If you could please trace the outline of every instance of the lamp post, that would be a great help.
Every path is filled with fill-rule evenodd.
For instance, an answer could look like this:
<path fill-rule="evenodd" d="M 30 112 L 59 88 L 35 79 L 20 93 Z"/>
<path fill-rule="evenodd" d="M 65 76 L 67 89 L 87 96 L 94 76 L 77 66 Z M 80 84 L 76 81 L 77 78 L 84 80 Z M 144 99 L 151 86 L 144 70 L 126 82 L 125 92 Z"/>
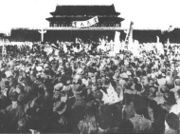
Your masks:
<path fill-rule="evenodd" d="M 38 31 L 41 35 L 41 42 L 44 42 L 44 35 L 47 31 L 43 29 L 42 29 Z"/>

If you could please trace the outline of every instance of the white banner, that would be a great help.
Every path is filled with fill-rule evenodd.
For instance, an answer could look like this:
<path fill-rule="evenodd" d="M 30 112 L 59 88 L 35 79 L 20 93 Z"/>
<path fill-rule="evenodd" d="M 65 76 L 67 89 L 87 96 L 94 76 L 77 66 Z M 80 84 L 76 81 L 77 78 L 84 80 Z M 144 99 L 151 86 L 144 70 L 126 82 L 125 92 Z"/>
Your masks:
<path fill-rule="evenodd" d="M 79 27 L 77 28 L 85 27 L 89 27 L 94 25 L 98 23 L 99 21 L 98 17 L 96 16 L 88 20 L 84 21 L 73 21 L 72 24 L 73 27 Z"/>
<path fill-rule="evenodd" d="M 7 55 L 6 47 L 3 45 L 2 50 L 2 55 L 4 55 L 2 56 Z"/>

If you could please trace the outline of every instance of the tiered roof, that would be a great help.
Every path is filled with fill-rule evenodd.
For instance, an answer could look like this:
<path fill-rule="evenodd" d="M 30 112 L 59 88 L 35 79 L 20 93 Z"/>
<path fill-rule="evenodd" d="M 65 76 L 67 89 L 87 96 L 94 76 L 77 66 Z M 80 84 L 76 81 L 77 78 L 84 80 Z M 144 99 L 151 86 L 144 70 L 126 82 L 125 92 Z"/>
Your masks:
<path fill-rule="evenodd" d="M 114 5 L 105 5 L 101 6 L 97 5 L 89 5 L 77 6 L 71 5 L 69 6 L 57 6 L 55 11 L 50 13 L 52 14 L 51 15 L 67 16 L 80 15 L 84 16 L 85 15 L 89 16 L 94 15 L 103 15 L 101 16 L 105 15 L 107 16 L 110 15 L 119 15 L 120 13 L 115 11 L 115 9 Z"/>
<path fill-rule="evenodd" d="M 63 6 L 58 5 L 55 10 L 54 12 L 50 12 L 50 14 L 54 17 L 46 18 L 46 20 L 50 21 L 54 19 L 55 20 L 57 20 L 57 18 L 68 17 L 93 17 L 95 16 L 104 17 L 102 16 L 107 17 L 116 17 L 121 14 L 118 11 L 117 13 L 113 4 L 111 5 L 85 5 L 81 6 L 73 5 L 61 5 Z M 125 19 L 118 17 L 122 22 Z"/>

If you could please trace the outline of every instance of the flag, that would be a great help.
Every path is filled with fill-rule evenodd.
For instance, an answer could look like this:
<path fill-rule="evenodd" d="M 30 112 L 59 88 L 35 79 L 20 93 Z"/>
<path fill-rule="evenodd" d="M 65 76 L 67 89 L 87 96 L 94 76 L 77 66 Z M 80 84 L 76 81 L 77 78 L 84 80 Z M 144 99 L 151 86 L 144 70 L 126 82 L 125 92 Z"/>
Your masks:
<path fill-rule="evenodd" d="M 52 54 L 53 50 L 54 49 L 50 46 L 46 46 L 44 49 L 44 50 L 48 56 L 49 55 Z"/>
<path fill-rule="evenodd" d="M 136 114 L 135 116 L 129 119 L 132 124 L 133 124 L 133 128 L 136 133 L 143 132 L 150 130 L 152 126 L 152 121 L 148 119 L 147 119 L 144 117 L 140 115 L 138 115 Z"/>
<path fill-rule="evenodd" d="M 121 93 L 118 97 L 118 95 L 111 83 L 110 84 L 107 90 L 107 93 L 105 93 L 102 89 L 101 91 L 103 95 L 102 102 L 103 100 L 104 104 L 111 104 L 109 105 L 117 103 L 123 100 L 123 92 L 121 92 Z"/>
<path fill-rule="evenodd" d="M 120 38 L 120 32 L 117 32 L 116 30 L 115 34 L 114 45 L 114 49 L 115 53 L 119 53 L 120 49 L 121 49 Z"/>
<path fill-rule="evenodd" d="M 40 134 L 40 132 L 36 130 L 32 129 L 28 129 L 31 131 L 31 134 Z"/>

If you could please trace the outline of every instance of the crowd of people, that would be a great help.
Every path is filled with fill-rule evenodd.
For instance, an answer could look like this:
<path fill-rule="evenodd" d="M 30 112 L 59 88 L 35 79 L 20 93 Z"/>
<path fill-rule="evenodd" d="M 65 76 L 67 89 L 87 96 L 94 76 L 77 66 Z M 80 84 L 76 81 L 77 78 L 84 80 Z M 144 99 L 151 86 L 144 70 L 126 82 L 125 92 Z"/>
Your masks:
<path fill-rule="evenodd" d="M 8 53 L 1 57 L 0 66 L 0 133 L 28 133 L 32 132 L 47 133 L 63 133 L 67 132 L 85 134 L 122 134 L 126 133 L 129 134 L 133 133 L 142 134 L 178 134 L 180 130 L 180 62 L 178 58 L 180 54 L 178 51 L 179 46 L 164 45 L 163 53 L 158 53 L 157 49 L 153 48 L 153 50 L 148 51 L 141 46 L 137 57 L 127 49 L 122 50 L 113 56 L 108 56 L 109 51 L 105 52 L 101 50 L 97 50 L 98 43 L 89 44 L 81 42 L 76 43 L 72 42 L 61 42 L 54 44 L 45 43 L 43 44 L 33 44 L 33 47 L 24 46 L 22 50 L 15 53 Z"/>

